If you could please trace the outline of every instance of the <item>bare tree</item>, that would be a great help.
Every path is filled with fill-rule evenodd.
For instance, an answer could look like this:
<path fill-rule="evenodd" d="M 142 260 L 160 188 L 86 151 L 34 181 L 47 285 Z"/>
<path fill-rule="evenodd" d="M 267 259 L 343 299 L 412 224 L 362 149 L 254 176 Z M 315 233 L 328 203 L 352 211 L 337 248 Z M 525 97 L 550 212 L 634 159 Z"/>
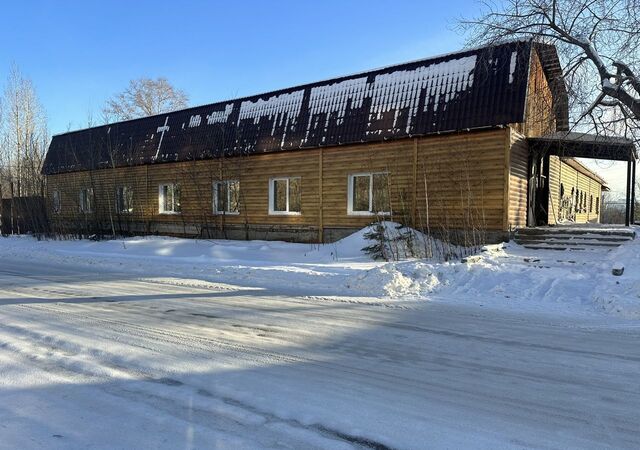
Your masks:
<path fill-rule="evenodd" d="M 44 110 L 40 103 L 31 80 L 23 76 L 16 65 L 11 67 L 3 95 L 0 99 L 2 114 L 0 121 L 0 196 L 10 199 L 11 220 L 10 228 L 13 233 L 21 231 L 16 225 L 16 211 L 18 207 L 31 219 L 44 223 L 43 211 L 38 210 L 31 211 L 29 205 L 36 205 L 26 197 L 30 197 L 33 200 L 44 195 L 44 178 L 40 173 L 49 138 Z"/>
<path fill-rule="evenodd" d="M 638 141 L 640 133 L 640 77 L 640 0 L 499 0 L 495 3 L 488 0 L 483 3 L 483 9 L 477 17 L 462 19 L 461 29 L 469 34 L 469 42 L 488 43 L 525 38 L 531 38 L 556 45 L 564 67 L 564 78 L 567 84 L 572 122 L 586 131 L 591 131 L 601 134 L 616 133 Z"/>
<path fill-rule="evenodd" d="M 103 109 L 103 114 L 106 122 L 114 120 L 126 120 L 158 114 L 165 112 L 188 107 L 188 97 L 185 92 L 176 88 L 165 78 L 160 77 L 156 79 L 142 78 L 130 81 L 129 86 L 122 92 L 109 99 Z"/>
<path fill-rule="evenodd" d="M 1 99 L 3 114 L 0 124 L 0 163 L 4 169 L 4 173 L 9 176 L 10 189 L 16 196 L 41 194 L 43 181 L 40 171 L 49 138 L 44 111 L 40 103 L 31 80 L 22 75 L 17 66 L 12 66 L 5 89 L 3 98 Z"/>

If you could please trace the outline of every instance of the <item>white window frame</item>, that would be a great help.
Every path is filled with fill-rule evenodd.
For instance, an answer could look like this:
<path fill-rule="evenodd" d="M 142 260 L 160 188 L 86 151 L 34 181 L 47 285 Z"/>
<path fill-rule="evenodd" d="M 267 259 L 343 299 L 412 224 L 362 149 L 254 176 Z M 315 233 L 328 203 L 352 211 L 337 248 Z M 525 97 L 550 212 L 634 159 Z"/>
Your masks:
<path fill-rule="evenodd" d="M 389 172 L 385 171 L 378 171 L 376 172 L 366 172 L 349 174 L 347 184 L 348 194 L 347 213 L 351 216 L 390 216 L 393 211 L 382 211 L 376 212 L 372 211 L 373 207 L 373 175 L 385 175 L 389 176 Z M 354 183 L 354 178 L 359 177 L 365 177 L 369 176 L 369 211 L 356 211 L 353 209 L 354 195 L 353 189 Z"/>
<path fill-rule="evenodd" d="M 220 186 L 225 186 L 227 193 L 227 209 L 231 204 L 231 193 L 229 188 L 230 184 L 235 183 L 238 185 L 238 189 L 241 189 L 239 180 L 220 180 L 213 182 L 213 214 L 218 215 L 240 215 L 240 207 L 238 204 L 238 211 L 219 210 L 218 205 L 218 193 Z"/>
<path fill-rule="evenodd" d="M 53 191 L 52 192 L 52 212 L 55 214 L 60 214 L 61 212 L 61 199 L 60 192 L 59 190 L 55 190 Z"/>
<path fill-rule="evenodd" d="M 93 188 L 89 187 L 90 188 L 84 188 L 80 190 L 79 197 L 79 209 L 81 213 L 89 214 L 94 212 L 94 205 L 95 199 L 94 192 Z M 89 199 L 89 209 L 86 204 L 85 199 Z M 85 197 L 85 192 L 87 193 Z"/>
<path fill-rule="evenodd" d="M 131 200 L 133 200 L 133 191 L 131 187 L 127 185 L 123 185 L 116 187 L 115 203 L 116 212 L 119 214 L 132 214 L 134 209 L 132 204 L 128 204 L 129 208 L 121 210 L 120 208 L 119 195 L 120 190 L 122 190 L 124 196 L 126 197 L 126 191 L 131 192 Z"/>
<path fill-rule="evenodd" d="M 301 210 L 302 208 L 302 188 L 301 183 L 302 177 L 298 176 L 285 176 L 283 177 L 274 177 L 269 179 L 269 215 L 298 216 L 302 214 L 302 211 L 290 211 L 290 179 L 297 179 L 299 180 L 301 200 Z M 287 208 L 286 211 L 278 211 L 274 210 L 274 201 L 275 191 L 274 186 L 276 181 L 286 181 L 286 204 Z"/>
<path fill-rule="evenodd" d="M 183 211 L 175 211 L 175 193 L 176 187 L 179 187 L 179 183 L 163 183 L 158 185 L 159 214 L 170 215 L 179 215 Z M 172 204 L 173 210 L 165 210 L 164 207 L 165 200 L 164 197 L 164 187 L 168 187 L 172 185 L 172 192 L 173 196 L 172 200 Z"/>

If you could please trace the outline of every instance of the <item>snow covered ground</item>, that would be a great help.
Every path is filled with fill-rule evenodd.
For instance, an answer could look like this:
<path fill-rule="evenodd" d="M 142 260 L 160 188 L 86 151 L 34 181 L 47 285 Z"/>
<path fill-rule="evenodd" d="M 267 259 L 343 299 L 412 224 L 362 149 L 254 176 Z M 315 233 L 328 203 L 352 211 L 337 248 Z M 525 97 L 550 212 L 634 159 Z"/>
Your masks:
<path fill-rule="evenodd" d="M 362 231 L 333 244 L 317 245 L 262 241 L 197 240 L 159 237 L 148 237 L 100 241 L 40 241 L 27 237 L 4 238 L 0 242 L 3 256 L 60 264 L 114 270 L 125 270 L 142 278 L 151 276 L 156 281 L 198 287 L 227 284 L 300 296 L 366 303 L 398 304 L 419 299 L 434 301 L 473 303 L 484 307 L 558 315 L 612 316 L 640 320 L 640 238 L 611 251 L 604 249 L 581 251 L 528 250 L 511 243 L 487 246 L 484 251 L 464 261 L 412 260 L 388 263 L 373 261 L 360 250 L 370 243 Z M 610 270 L 619 263 L 627 268 L 623 277 L 613 277 Z"/>
<path fill-rule="evenodd" d="M 640 306 L 639 239 L 612 251 L 562 252 L 528 251 L 513 244 L 492 246 L 466 262 L 408 261 L 393 263 L 373 262 L 359 251 L 365 243 L 361 233 L 334 245 L 316 246 L 266 242 L 197 241 L 166 238 L 142 238 L 113 241 L 37 241 L 26 237 L 0 239 L 0 448 L 640 448 Z M 626 266 L 622 277 L 610 275 L 613 265 Z"/>

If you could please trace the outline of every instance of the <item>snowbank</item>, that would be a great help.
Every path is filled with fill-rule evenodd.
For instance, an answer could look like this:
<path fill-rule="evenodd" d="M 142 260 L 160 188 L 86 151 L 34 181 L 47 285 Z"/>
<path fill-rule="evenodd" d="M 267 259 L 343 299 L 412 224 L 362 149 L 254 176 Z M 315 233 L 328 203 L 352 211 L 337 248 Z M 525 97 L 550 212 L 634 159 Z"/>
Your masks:
<path fill-rule="evenodd" d="M 371 229 L 367 227 L 335 243 L 322 245 L 289 243 L 274 241 L 243 241 L 183 239 L 166 237 L 141 237 L 100 241 L 37 241 L 28 237 L 13 237 L 0 240 L 1 253 L 7 257 L 46 260 L 56 264 L 71 264 L 88 265 L 107 270 L 123 270 L 143 276 L 161 277 L 163 282 L 188 284 L 196 287 L 213 282 L 217 289 L 221 284 L 267 289 L 307 296 L 312 295 L 362 297 L 367 301 L 394 298 L 419 297 L 435 289 L 438 283 L 426 264 L 417 261 L 403 265 L 373 261 L 362 249 L 371 243 L 364 236 Z M 390 229 L 393 224 L 387 223 Z"/>
<path fill-rule="evenodd" d="M 630 319 L 640 319 L 640 239 L 631 241 L 614 250 L 564 251 L 529 250 L 512 243 L 484 247 L 481 253 L 460 261 L 441 262 L 437 260 L 415 259 L 393 262 L 374 261 L 361 249 L 372 243 L 363 236 L 371 229 L 366 228 L 333 244 L 315 245 L 265 241 L 196 240 L 161 237 L 142 237 L 95 242 L 91 241 L 39 241 L 26 237 L 0 238 L 0 250 L 3 257 L 44 260 L 52 263 L 92 266 L 99 270 L 117 270 L 167 283 L 178 283 L 213 289 L 258 289 L 310 298 L 330 298 L 371 303 L 425 300 L 471 303 L 482 307 L 538 312 L 543 314 L 596 315 L 608 314 Z M 625 269 L 623 276 L 613 276 L 610 269 L 615 265 L 623 265 Z M 395 224 L 386 223 L 386 232 L 395 232 Z M 401 255 L 406 257 L 406 248 L 401 247 Z"/>

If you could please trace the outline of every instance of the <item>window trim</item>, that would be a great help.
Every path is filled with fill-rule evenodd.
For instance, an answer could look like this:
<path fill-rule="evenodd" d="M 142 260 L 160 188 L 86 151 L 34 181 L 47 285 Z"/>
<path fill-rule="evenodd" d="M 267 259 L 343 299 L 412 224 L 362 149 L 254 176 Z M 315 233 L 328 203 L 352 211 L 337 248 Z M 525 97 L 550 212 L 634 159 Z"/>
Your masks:
<path fill-rule="evenodd" d="M 391 216 L 392 212 L 391 203 L 389 198 L 389 203 L 390 211 L 386 211 L 375 212 L 371 211 L 373 208 L 373 175 L 385 175 L 389 176 L 389 171 L 377 171 L 375 172 L 365 172 L 353 173 L 348 175 L 347 186 L 348 195 L 347 202 L 347 214 L 350 216 L 365 216 L 369 217 L 376 216 Z M 353 209 L 354 193 L 352 188 L 354 179 L 356 177 L 364 177 L 369 175 L 369 211 L 356 211 Z"/>
<path fill-rule="evenodd" d="M 212 191 L 213 194 L 212 209 L 214 215 L 240 215 L 240 203 L 238 200 L 238 211 L 226 211 L 218 209 L 218 190 L 220 185 L 224 185 L 226 187 L 227 195 L 227 207 L 231 204 L 230 198 L 230 194 L 229 185 L 232 183 L 238 183 L 238 189 L 240 189 L 240 184 L 239 180 L 235 179 L 228 180 L 217 180 L 213 182 Z"/>
<path fill-rule="evenodd" d="M 82 188 L 79 193 L 79 208 L 80 212 L 86 214 L 90 214 L 94 212 L 94 207 L 95 197 L 93 187 L 87 188 Z M 89 203 L 90 208 L 86 208 L 84 192 L 87 192 L 87 198 L 91 197 L 90 198 Z"/>
<path fill-rule="evenodd" d="M 273 177 L 269 179 L 269 188 L 268 211 L 269 215 L 292 216 L 301 216 L 303 211 L 290 211 L 290 179 L 298 179 L 300 186 L 300 209 L 302 210 L 302 191 L 301 184 L 302 176 L 282 176 L 280 177 Z M 274 186 L 276 181 L 286 181 L 286 203 L 287 211 L 276 211 L 274 208 L 274 201 L 275 191 Z"/>
<path fill-rule="evenodd" d="M 125 210 L 120 210 L 119 206 L 119 192 L 122 188 L 123 192 L 123 196 L 124 194 L 124 189 L 130 191 L 132 196 L 133 196 L 133 191 L 131 187 L 127 185 L 116 186 L 115 205 L 117 215 L 118 214 L 132 214 L 134 211 L 133 204 L 129 204 L 129 209 Z"/>
<path fill-rule="evenodd" d="M 180 185 L 177 183 L 167 182 L 169 183 L 162 183 L 158 185 L 158 198 L 159 214 L 166 215 L 178 215 L 182 214 L 182 211 L 164 210 L 164 197 L 163 188 L 166 186 L 173 186 L 173 194 L 172 205 L 175 210 L 175 188 Z"/>

